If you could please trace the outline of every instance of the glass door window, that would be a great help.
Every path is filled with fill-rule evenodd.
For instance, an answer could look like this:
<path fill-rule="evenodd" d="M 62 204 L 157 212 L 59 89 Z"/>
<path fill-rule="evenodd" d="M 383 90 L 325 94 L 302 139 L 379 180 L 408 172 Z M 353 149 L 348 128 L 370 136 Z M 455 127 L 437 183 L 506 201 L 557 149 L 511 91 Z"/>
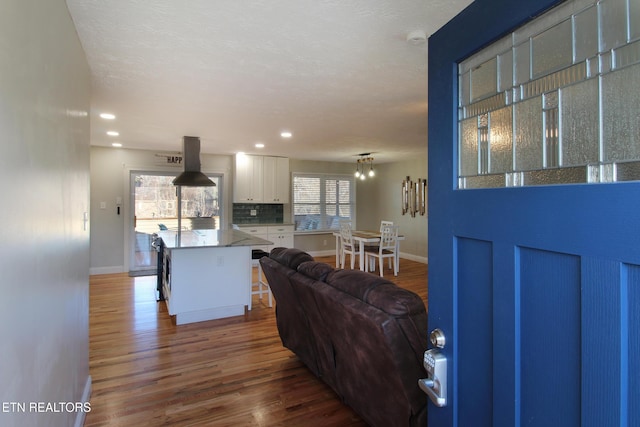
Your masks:
<path fill-rule="evenodd" d="M 157 260 L 156 253 L 151 246 L 151 235 L 159 230 L 220 229 L 221 200 L 218 193 L 221 186 L 221 176 L 209 176 L 217 186 L 209 187 L 176 187 L 171 183 L 178 173 L 131 172 L 130 176 L 133 212 L 133 242 L 129 245 L 132 249 L 130 271 L 155 273 Z M 181 197 L 177 197 L 179 188 L 181 189 Z"/>

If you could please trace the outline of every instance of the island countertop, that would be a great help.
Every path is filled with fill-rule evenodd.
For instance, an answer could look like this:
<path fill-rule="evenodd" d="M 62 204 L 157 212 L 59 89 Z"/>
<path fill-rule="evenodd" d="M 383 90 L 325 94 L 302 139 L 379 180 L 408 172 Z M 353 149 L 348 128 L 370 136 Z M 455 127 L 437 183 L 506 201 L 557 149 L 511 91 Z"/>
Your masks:
<path fill-rule="evenodd" d="M 158 231 L 157 234 L 163 241 L 166 248 L 173 249 L 204 247 L 222 247 L 245 246 L 267 246 L 274 243 L 269 241 L 235 229 L 224 230 L 208 229 L 199 229 L 197 230 L 165 231 Z"/>

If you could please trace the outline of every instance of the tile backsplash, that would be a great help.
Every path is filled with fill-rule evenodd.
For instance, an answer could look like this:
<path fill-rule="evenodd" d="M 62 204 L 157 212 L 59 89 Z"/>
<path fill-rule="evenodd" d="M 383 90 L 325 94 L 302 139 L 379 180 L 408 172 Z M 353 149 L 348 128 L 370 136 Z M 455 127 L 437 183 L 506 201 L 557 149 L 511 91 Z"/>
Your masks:
<path fill-rule="evenodd" d="M 233 203 L 233 224 L 264 224 L 283 223 L 283 204 L 261 204 L 239 203 Z M 255 211 L 255 215 L 251 215 L 253 209 Z"/>

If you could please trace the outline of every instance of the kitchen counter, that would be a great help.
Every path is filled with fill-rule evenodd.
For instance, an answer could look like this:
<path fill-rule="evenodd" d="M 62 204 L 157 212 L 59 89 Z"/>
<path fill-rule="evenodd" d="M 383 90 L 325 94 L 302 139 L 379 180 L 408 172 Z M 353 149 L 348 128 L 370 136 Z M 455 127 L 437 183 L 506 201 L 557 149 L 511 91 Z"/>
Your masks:
<path fill-rule="evenodd" d="M 273 243 L 269 246 L 259 248 L 269 252 L 276 247 L 294 247 L 294 229 L 295 227 L 293 223 L 257 224 L 234 224 L 231 225 L 235 229 L 251 235 L 258 238 L 265 239 Z"/>
<path fill-rule="evenodd" d="M 174 249 L 204 247 L 221 247 L 244 246 L 267 246 L 272 244 L 271 241 L 246 233 L 236 229 L 226 230 L 221 230 L 206 229 L 202 230 L 163 231 L 156 233 L 163 241 L 167 249 Z"/>

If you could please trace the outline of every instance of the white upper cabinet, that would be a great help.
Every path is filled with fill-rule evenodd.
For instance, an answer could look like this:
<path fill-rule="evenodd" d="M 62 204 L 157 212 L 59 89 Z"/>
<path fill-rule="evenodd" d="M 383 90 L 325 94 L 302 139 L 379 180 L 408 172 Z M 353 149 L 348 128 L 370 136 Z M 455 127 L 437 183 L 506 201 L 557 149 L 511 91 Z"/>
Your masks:
<path fill-rule="evenodd" d="M 289 158 L 280 157 L 245 155 L 235 155 L 235 162 L 234 187 L 234 203 L 269 203 L 288 204 L 290 188 L 289 163 Z"/>
<path fill-rule="evenodd" d="M 289 204 L 290 183 L 289 168 L 289 159 L 282 157 L 263 157 L 263 201 L 266 203 L 278 203 Z"/>
<path fill-rule="evenodd" d="M 234 202 L 239 203 L 261 203 L 263 200 L 263 157 L 240 154 L 235 156 L 234 194 Z"/>

